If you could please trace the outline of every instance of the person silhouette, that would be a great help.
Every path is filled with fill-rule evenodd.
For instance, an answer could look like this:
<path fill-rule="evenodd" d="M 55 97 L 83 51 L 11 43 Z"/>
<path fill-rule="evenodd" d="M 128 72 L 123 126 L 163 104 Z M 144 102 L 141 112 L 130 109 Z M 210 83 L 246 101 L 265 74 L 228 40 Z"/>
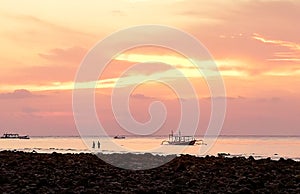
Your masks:
<path fill-rule="evenodd" d="M 98 142 L 98 149 L 100 149 L 100 145 L 101 145 L 99 141 Z"/>
<path fill-rule="evenodd" d="M 95 142 L 93 140 L 92 148 L 95 148 Z"/>

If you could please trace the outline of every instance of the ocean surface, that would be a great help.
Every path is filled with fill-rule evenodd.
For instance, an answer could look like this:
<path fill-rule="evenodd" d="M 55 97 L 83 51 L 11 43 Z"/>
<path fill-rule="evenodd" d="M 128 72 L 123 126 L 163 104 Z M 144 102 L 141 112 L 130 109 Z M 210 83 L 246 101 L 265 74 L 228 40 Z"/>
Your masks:
<path fill-rule="evenodd" d="M 112 153 L 149 153 L 161 155 L 174 154 L 189 154 L 198 156 L 215 155 L 219 153 L 228 153 L 232 156 L 243 156 L 247 157 L 251 155 L 257 159 L 271 157 L 272 159 L 289 158 L 300 161 L 300 137 L 277 137 L 243 136 L 220 136 L 216 140 L 207 138 L 203 140 L 205 144 L 191 146 L 169 145 L 161 145 L 161 142 L 166 139 L 162 137 L 127 137 L 124 139 L 115 139 L 108 137 L 89 137 L 85 138 L 75 137 L 32 137 L 28 140 L 24 139 L 0 139 L 0 151 L 5 150 L 13 150 L 29 152 L 46 153 L 50 153 L 54 152 L 61 153 L 96 153 L 100 152 L 109 154 Z M 98 148 L 98 140 L 100 144 L 100 148 Z M 95 144 L 95 148 L 93 148 L 93 141 Z"/>

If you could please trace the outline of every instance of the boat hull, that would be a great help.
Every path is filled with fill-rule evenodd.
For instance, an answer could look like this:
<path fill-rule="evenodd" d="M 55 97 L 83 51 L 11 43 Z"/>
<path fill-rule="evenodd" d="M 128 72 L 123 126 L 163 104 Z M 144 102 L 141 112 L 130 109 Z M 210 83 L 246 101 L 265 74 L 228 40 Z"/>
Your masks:
<path fill-rule="evenodd" d="M 115 136 L 114 139 L 125 139 L 125 136 Z"/>
<path fill-rule="evenodd" d="M 191 140 L 193 141 L 179 142 L 169 141 L 167 142 L 171 145 L 194 145 L 196 141 L 197 140 Z"/>
<path fill-rule="evenodd" d="M 28 135 L 22 136 L 21 136 L 18 134 L 2 134 L 4 135 L 0 138 L 3 139 L 30 139 Z"/>

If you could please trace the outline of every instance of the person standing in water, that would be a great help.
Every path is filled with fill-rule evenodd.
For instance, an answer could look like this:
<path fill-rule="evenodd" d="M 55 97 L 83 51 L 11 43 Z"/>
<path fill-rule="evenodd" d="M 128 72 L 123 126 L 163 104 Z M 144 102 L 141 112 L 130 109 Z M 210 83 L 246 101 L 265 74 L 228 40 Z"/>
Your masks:
<path fill-rule="evenodd" d="M 100 145 L 101 145 L 99 141 L 98 142 L 98 149 L 100 149 Z"/>
<path fill-rule="evenodd" d="M 95 142 L 93 140 L 92 148 L 95 148 Z"/>

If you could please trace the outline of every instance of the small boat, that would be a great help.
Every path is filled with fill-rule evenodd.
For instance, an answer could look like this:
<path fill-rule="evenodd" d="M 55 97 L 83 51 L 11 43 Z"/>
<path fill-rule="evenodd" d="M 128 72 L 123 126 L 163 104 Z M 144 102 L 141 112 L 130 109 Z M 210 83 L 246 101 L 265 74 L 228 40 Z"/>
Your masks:
<path fill-rule="evenodd" d="M 181 136 L 181 134 L 179 130 L 179 135 L 174 135 L 172 130 L 172 132 L 173 133 L 169 134 L 169 139 L 167 140 L 162 141 L 161 145 L 165 144 L 166 143 L 170 144 L 171 145 L 194 145 L 195 143 L 200 141 L 202 145 L 202 140 L 197 140 L 193 137 L 195 136 Z"/>
<path fill-rule="evenodd" d="M 125 139 L 125 136 L 123 135 L 118 135 L 114 136 L 114 139 Z"/>
<path fill-rule="evenodd" d="M 1 138 L 6 139 L 30 139 L 28 135 L 22 136 L 18 135 L 20 134 L 9 133 L 5 133 Z"/>

